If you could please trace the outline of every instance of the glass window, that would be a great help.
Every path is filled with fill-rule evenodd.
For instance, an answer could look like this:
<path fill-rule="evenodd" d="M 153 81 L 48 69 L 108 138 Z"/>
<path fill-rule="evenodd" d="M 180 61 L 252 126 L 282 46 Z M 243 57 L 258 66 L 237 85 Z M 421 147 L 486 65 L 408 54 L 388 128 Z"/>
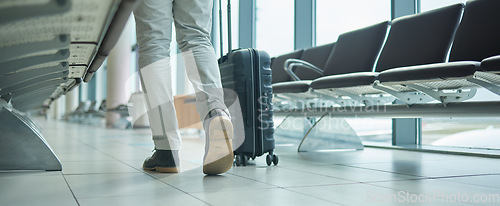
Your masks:
<path fill-rule="evenodd" d="M 458 3 L 464 3 L 468 0 L 421 0 L 421 12 L 422 12 L 438 8 L 453 4 Z"/>
<path fill-rule="evenodd" d="M 495 149 L 500 149 L 500 136 L 498 135 L 500 132 L 500 118 L 496 117 L 485 118 L 483 117 L 479 117 L 475 118 L 424 118 L 422 121 L 422 145 L 443 146 L 472 148 Z"/>
<path fill-rule="evenodd" d="M 276 56 L 293 51 L 294 49 L 294 0 L 256 0 L 256 48 L 268 52 L 272 56 Z"/>
<path fill-rule="evenodd" d="M 422 145 L 443 146 L 474 148 L 481 148 L 500 149 L 500 139 L 497 134 L 500 132 L 500 118 L 490 118 L 478 117 L 476 118 L 423 118 L 422 122 Z M 468 0 L 421 0 L 421 10 L 422 12 L 438 8 L 457 3 L 466 3 Z M 478 89 L 476 95 L 470 101 L 499 101 L 500 97 L 484 89 Z"/>
<path fill-rule="evenodd" d="M 443 146 L 474 148 L 479 148 L 500 149 L 500 139 L 497 134 L 500 130 L 500 118 L 494 118 L 475 117 L 471 118 L 422 118 L 422 145 Z M 466 3 L 468 0 L 420 0 L 420 8 L 421 12 L 427 11 L 458 3 Z M 476 95 L 468 101 L 499 101 L 500 97 L 484 89 L 478 89 Z"/>
<path fill-rule="evenodd" d="M 497 135 L 500 133 L 500 118 L 484 117 L 474 117 L 470 118 L 422 118 L 422 145 L 445 146 L 476 148 L 491 148 L 500 149 L 500 136 Z M 470 102 L 500 101 L 500 97 L 485 89 L 478 89 L 474 97 L 465 101 Z"/>
<path fill-rule="evenodd" d="M 316 44 L 321 45 L 337 41 L 338 36 L 343 33 L 368 26 L 377 23 L 391 19 L 391 3 L 387 0 L 348 0 L 350 1 L 342 0 L 317 0 L 316 7 Z"/>
<path fill-rule="evenodd" d="M 346 118 L 346 120 L 352 128 L 356 133 L 364 145 L 390 146 L 392 143 L 392 119 L 384 118 Z"/>

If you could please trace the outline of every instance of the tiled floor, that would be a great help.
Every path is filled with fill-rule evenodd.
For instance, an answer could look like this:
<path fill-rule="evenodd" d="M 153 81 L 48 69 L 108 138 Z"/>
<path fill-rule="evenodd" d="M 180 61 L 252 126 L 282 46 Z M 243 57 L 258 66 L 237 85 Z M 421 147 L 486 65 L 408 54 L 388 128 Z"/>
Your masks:
<path fill-rule="evenodd" d="M 145 172 L 141 170 L 142 161 L 151 154 L 153 146 L 147 130 L 112 130 L 71 123 L 42 120 L 43 134 L 61 161 L 64 169 L 60 172 L 44 172 L 6 171 L 0 172 L 0 205 L 10 206 L 17 205 L 152 205 L 329 205 L 500 205 L 500 159 L 495 159 L 368 148 L 362 151 L 322 152 L 296 153 L 296 147 L 288 144 L 278 144 L 276 152 L 280 158 L 279 166 L 266 166 L 264 158 L 257 158 L 254 164 L 246 167 L 233 167 L 228 173 L 218 176 L 204 176 L 202 172 L 203 140 L 196 136 L 186 134 L 181 155 L 181 174 L 162 174 Z"/>

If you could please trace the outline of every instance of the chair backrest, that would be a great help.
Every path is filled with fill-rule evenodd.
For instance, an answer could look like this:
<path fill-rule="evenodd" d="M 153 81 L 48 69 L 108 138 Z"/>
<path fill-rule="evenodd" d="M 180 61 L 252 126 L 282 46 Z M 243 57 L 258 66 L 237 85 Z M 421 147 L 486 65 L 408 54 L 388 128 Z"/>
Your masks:
<path fill-rule="evenodd" d="M 388 69 L 406 66 L 445 62 L 452 40 L 459 23 L 463 8 L 463 4 L 455 4 L 422 13 L 397 18 L 392 21 L 388 37 L 386 42 L 379 57 L 375 71 L 380 72 Z"/>
<path fill-rule="evenodd" d="M 450 54 L 449 61 L 480 61 L 488 57 L 500 54 L 500 0 L 469 0 L 466 4 L 461 22 L 456 33 Z"/>
<path fill-rule="evenodd" d="M 303 50 L 298 50 L 293 52 L 282 55 L 279 56 L 274 58 L 271 63 L 272 77 L 272 83 L 284 82 L 293 80 L 291 78 L 285 70 L 284 68 L 284 64 L 287 59 L 300 59 L 301 56 L 303 52 Z"/>
<path fill-rule="evenodd" d="M 389 24 L 391 23 L 387 21 L 342 34 L 339 36 L 335 47 L 325 65 L 324 70 L 324 76 L 331 75 L 359 72 L 370 72 L 373 70 L 375 62 L 380 52 L 387 34 Z"/>
<path fill-rule="evenodd" d="M 328 44 L 319 46 L 306 49 L 304 51 L 300 59 L 310 63 L 317 67 L 321 69 L 323 69 L 333 49 L 334 49 L 335 43 L 330 43 Z M 315 79 L 322 76 L 322 74 L 320 74 L 311 70 L 302 68 L 299 68 L 295 70 L 295 74 L 302 80 L 310 80 Z"/>

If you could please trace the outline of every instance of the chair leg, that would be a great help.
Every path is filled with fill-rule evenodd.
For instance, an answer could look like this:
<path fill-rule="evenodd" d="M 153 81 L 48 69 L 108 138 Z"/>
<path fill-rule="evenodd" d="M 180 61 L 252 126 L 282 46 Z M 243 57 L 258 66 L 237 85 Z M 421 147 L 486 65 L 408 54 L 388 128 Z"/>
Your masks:
<path fill-rule="evenodd" d="M 361 141 L 355 132 L 345 119 L 332 117 L 328 113 L 321 116 L 312 126 L 308 131 L 302 140 L 297 150 L 299 152 L 315 151 L 326 150 L 342 150 L 346 149 L 353 150 L 360 150 L 365 149 Z"/>
<path fill-rule="evenodd" d="M 57 171 L 61 171 L 62 167 L 60 162 L 33 122 L 27 118 L 19 114 L 14 111 L 10 111 L 4 107 L 0 107 L 0 135 L 0 157 L 0 170 L 36 170 Z"/>

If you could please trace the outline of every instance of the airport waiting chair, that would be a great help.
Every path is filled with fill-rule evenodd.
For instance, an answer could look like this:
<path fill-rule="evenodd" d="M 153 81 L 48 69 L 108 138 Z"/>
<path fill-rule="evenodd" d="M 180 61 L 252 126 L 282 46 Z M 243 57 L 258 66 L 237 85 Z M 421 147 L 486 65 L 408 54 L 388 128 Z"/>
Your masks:
<path fill-rule="evenodd" d="M 481 61 L 481 68 L 485 71 L 491 72 L 496 74 L 500 73 L 500 55 L 496 55 L 496 56 L 489 57 Z"/>
<path fill-rule="evenodd" d="M 139 0 L 123 0 L 119 1 L 109 0 L 88 0 L 84 1 L 68 0 L 34 0 L 14 3 L 10 1 L 0 2 L 0 98 L 12 103 L 15 108 L 25 110 L 27 105 L 33 105 L 33 102 L 23 102 L 30 96 L 34 98 L 45 98 L 46 105 L 77 86 L 84 79 L 88 81 L 100 66 L 117 40 L 133 8 Z M 37 104 L 36 106 L 28 109 L 44 108 L 44 104 Z M 47 92 L 48 88 L 53 88 L 53 93 Z M 29 91 L 30 95 L 22 92 Z"/>
<path fill-rule="evenodd" d="M 300 59 L 302 55 L 303 51 L 302 48 L 301 50 L 297 50 L 293 52 L 281 55 L 272 59 L 271 63 L 272 77 L 272 84 L 283 82 L 291 81 L 292 79 L 289 75 L 284 68 L 285 61 L 289 59 Z"/>
<path fill-rule="evenodd" d="M 290 93 L 303 92 L 307 91 L 308 87 L 312 80 L 321 76 L 322 76 L 322 69 L 325 65 L 327 61 L 330 54 L 335 47 L 335 43 L 329 43 L 321 46 L 309 48 L 304 50 L 301 55 L 300 59 L 288 58 L 285 62 L 281 68 L 285 70 L 292 79 L 290 81 L 274 83 L 272 86 L 273 88 L 273 93 Z M 311 68 L 315 69 L 311 72 Z M 277 69 L 280 70 L 279 66 Z M 273 74 L 274 76 L 274 69 Z"/>
<path fill-rule="evenodd" d="M 117 41 L 134 7 L 141 0 L 31 0 L 27 1 L 0 1 L 0 134 L 0 151 L 2 155 L 0 162 L 0 170 L 61 170 L 61 164 L 42 136 L 39 130 L 23 112 L 47 108 L 52 102 L 76 87 L 84 80 L 89 81 L 94 73 L 98 69 Z"/>
<path fill-rule="evenodd" d="M 467 2 L 460 25 L 456 33 L 450 53 L 449 58 L 449 62 L 444 63 L 421 65 L 391 69 L 383 72 L 378 76 L 378 80 L 385 90 L 397 97 L 402 93 L 390 90 L 395 87 L 404 87 L 413 89 L 422 92 L 433 99 L 445 104 L 452 102 L 462 102 L 474 96 L 476 88 L 483 87 L 499 95 L 500 76 L 496 75 L 500 71 L 499 62 L 500 46 L 500 11 L 500 1 L 494 0 L 472 0 Z M 450 94 L 450 90 L 454 92 Z"/>
<path fill-rule="evenodd" d="M 455 4 L 449 6 L 430 11 L 398 18 L 392 21 L 390 30 L 386 41 L 382 49 L 375 68 L 375 72 L 351 73 L 330 76 L 317 79 L 310 84 L 313 91 L 328 91 L 343 94 L 350 94 L 349 97 L 365 99 L 368 95 L 381 95 L 385 93 L 380 90 L 373 87 L 374 82 L 377 78 L 380 72 L 393 68 L 403 66 L 417 65 L 441 62 L 445 61 L 455 31 L 458 25 L 464 4 Z M 412 92 L 413 90 L 406 90 L 404 87 L 402 92 Z"/>
<path fill-rule="evenodd" d="M 370 26 L 340 35 L 333 50 L 330 54 L 323 70 L 318 68 L 306 67 L 312 70 L 301 68 L 299 68 L 305 71 L 312 72 L 321 72 L 323 77 L 315 79 L 314 82 L 319 80 L 319 84 L 326 82 L 333 82 L 337 84 L 342 84 L 342 81 L 329 80 L 334 76 L 354 72 L 371 72 L 373 68 L 382 47 L 387 34 L 388 28 L 390 23 L 387 21 Z M 294 82 L 285 82 L 275 85 L 273 89 L 279 86 L 283 88 L 282 91 L 275 92 L 275 97 L 291 96 L 295 99 L 314 98 L 321 94 L 323 100 L 327 96 L 336 96 L 340 94 L 332 94 L 330 90 L 317 93 L 301 94 L 310 90 L 309 87 L 313 81 L 308 81 L 307 84 L 297 84 Z M 333 99 L 332 97 L 327 99 L 341 104 L 345 104 L 345 101 L 341 98 Z M 281 93 L 285 93 L 285 95 L 279 94 Z M 289 62 L 295 60 L 288 60 Z M 346 94 L 344 92 L 341 96 Z M 295 95 L 289 94 L 294 93 Z"/>
<path fill-rule="evenodd" d="M 296 63 L 300 63 L 305 62 L 314 67 L 322 70 L 326 64 L 331 53 L 334 50 L 336 43 L 331 43 L 323 45 L 306 49 L 303 52 L 300 59 L 288 59 L 285 63 L 286 71 L 290 72 L 292 79 L 296 81 L 307 80 L 312 80 L 322 76 L 323 74 L 315 70 L 311 70 L 311 68 L 306 66 L 300 65 L 286 65 L 287 64 Z"/>

